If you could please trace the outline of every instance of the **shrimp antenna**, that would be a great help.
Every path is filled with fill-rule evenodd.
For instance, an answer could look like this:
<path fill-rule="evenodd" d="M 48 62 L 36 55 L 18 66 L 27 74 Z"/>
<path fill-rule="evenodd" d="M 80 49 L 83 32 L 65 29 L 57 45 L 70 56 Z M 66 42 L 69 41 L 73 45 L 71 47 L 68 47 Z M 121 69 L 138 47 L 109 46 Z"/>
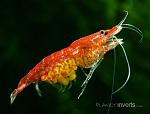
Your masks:
<path fill-rule="evenodd" d="M 122 86 L 113 92 L 111 93 L 114 94 L 121 90 L 127 83 L 130 77 L 130 66 L 126 52 L 123 46 L 118 42 L 122 49 L 125 56 L 126 61 L 128 66 L 128 75 L 126 80 Z"/>
<path fill-rule="evenodd" d="M 141 30 L 138 28 L 130 24 L 122 24 L 122 26 L 121 24 L 122 28 L 127 28 L 132 30 L 138 33 L 141 37 L 140 42 L 142 42 L 143 38 L 143 34 Z"/>
<path fill-rule="evenodd" d="M 113 94 L 112 94 L 114 90 L 114 84 L 116 71 L 116 51 L 114 47 L 114 60 L 113 73 L 112 85 L 110 98 L 109 105 L 107 112 L 107 114 L 109 114 L 110 109 L 111 107 L 111 103 L 113 98 Z"/>
<path fill-rule="evenodd" d="M 128 11 L 125 11 L 124 9 L 124 11 L 126 14 L 123 19 L 122 19 L 118 25 L 119 26 L 123 24 L 126 19 L 128 15 Z"/>

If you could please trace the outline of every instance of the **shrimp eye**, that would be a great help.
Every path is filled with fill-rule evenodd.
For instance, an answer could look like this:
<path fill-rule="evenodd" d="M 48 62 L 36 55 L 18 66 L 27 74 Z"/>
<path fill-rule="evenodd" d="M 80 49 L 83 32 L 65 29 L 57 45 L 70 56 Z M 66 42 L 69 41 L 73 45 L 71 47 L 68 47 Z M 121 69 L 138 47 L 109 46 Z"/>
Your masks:
<path fill-rule="evenodd" d="M 108 33 L 108 31 L 102 30 L 101 29 L 100 34 L 107 35 Z"/>
<path fill-rule="evenodd" d="M 105 34 L 105 31 L 104 30 L 100 30 L 100 34 Z"/>

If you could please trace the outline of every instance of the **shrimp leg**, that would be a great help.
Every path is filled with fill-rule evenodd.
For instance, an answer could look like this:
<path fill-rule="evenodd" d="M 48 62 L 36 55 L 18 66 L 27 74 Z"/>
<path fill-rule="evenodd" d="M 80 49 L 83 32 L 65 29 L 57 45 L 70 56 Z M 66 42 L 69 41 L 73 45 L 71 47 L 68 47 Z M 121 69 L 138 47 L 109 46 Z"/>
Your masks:
<path fill-rule="evenodd" d="M 86 72 L 83 73 L 87 76 L 85 80 L 81 86 L 82 87 L 83 87 L 81 92 L 78 97 L 78 100 L 83 93 L 88 83 L 88 82 L 91 78 L 96 68 L 98 67 L 101 62 L 102 62 L 103 58 L 102 58 L 96 62 L 92 67 L 89 72 L 89 74 L 84 73 Z"/>
<path fill-rule="evenodd" d="M 89 74 L 86 74 L 85 72 L 85 74 L 87 77 L 81 86 L 82 87 L 86 85 L 92 76 L 95 70 L 99 65 L 102 61 L 103 59 L 103 58 L 99 60 L 92 66 L 92 67 L 89 72 Z"/>
<path fill-rule="evenodd" d="M 82 71 L 87 78 L 88 74 L 85 72 L 83 68 L 81 68 Z"/>
<path fill-rule="evenodd" d="M 39 96 L 42 96 L 41 91 L 39 88 L 38 82 L 39 81 L 35 82 L 35 88 Z"/>

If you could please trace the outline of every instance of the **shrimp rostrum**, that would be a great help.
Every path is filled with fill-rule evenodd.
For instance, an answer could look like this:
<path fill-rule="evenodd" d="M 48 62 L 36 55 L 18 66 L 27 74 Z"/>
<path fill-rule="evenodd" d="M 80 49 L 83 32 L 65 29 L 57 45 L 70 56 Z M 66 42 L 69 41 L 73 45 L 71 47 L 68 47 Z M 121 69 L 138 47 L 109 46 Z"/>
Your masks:
<path fill-rule="evenodd" d="M 37 92 L 38 91 L 39 95 L 41 95 L 38 85 L 39 80 L 40 81 L 44 81 L 54 85 L 58 84 L 65 88 L 66 87 L 68 87 L 71 82 L 76 79 L 76 71 L 78 67 L 82 68 L 82 69 L 86 68 L 90 68 L 90 70 L 88 74 L 85 73 L 86 77 L 86 78 L 82 85 L 83 88 L 81 93 L 79 97 L 81 96 L 84 90 L 94 71 L 102 60 L 103 60 L 104 55 L 109 51 L 113 49 L 117 46 L 123 44 L 123 39 L 120 39 L 115 36 L 117 34 L 123 29 L 121 28 L 128 28 L 137 32 L 141 35 L 142 35 L 142 33 L 139 29 L 132 25 L 128 24 L 123 24 L 128 14 L 127 10 L 125 16 L 118 25 L 115 26 L 110 29 L 106 30 L 101 30 L 97 32 L 87 36 L 81 38 L 75 41 L 69 46 L 48 56 L 43 59 L 20 80 L 18 85 L 16 89 L 10 95 L 11 102 L 12 104 L 18 94 L 19 93 L 25 88 L 32 83 L 35 83 Z"/>

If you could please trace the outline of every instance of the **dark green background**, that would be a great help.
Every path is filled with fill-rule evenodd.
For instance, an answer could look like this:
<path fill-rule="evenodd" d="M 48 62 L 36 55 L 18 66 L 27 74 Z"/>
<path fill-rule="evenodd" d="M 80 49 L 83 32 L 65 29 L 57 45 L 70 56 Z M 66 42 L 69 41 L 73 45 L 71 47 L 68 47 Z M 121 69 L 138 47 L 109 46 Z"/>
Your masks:
<path fill-rule="evenodd" d="M 43 93 L 43 97 L 39 97 L 36 92 L 33 84 L 31 85 L 18 95 L 13 105 L 10 105 L 10 94 L 16 87 L 20 79 L 44 57 L 67 46 L 77 39 L 103 29 L 109 29 L 113 26 L 119 23 L 119 22 L 124 16 L 123 10 L 128 10 L 129 15 L 125 22 L 136 26 L 140 28 L 144 35 L 143 43 L 140 43 L 140 37 L 136 32 L 126 29 L 122 30 L 117 36 L 123 38 L 125 43 L 124 44 L 129 60 L 131 67 L 131 77 L 128 83 L 123 89 L 113 96 L 112 103 L 135 103 L 136 107 L 132 108 L 119 108 L 115 107 L 110 109 L 110 114 L 150 114 L 150 50 L 150 45 L 150 1 L 148 0 L 58 0 L 53 1 L 49 0 L 1 0 L 0 3 L 0 114 L 75 114 L 106 114 L 107 111 L 107 107 L 97 107 L 96 104 L 110 103 L 109 102 L 111 91 L 114 59 L 113 58 L 113 51 L 108 52 L 105 56 L 105 58 L 101 65 L 98 67 L 88 85 L 82 97 L 78 101 L 77 97 L 81 90 L 80 86 L 85 78 L 84 74 L 79 70 L 77 72 L 78 76 L 71 89 L 62 94 L 57 91 L 57 89 L 46 83 L 40 83 L 40 87 Z M 125 58 L 119 45 L 116 49 L 117 55 L 117 60 L 115 80 L 115 84 L 114 88 L 117 89 L 125 80 L 128 73 Z"/>

